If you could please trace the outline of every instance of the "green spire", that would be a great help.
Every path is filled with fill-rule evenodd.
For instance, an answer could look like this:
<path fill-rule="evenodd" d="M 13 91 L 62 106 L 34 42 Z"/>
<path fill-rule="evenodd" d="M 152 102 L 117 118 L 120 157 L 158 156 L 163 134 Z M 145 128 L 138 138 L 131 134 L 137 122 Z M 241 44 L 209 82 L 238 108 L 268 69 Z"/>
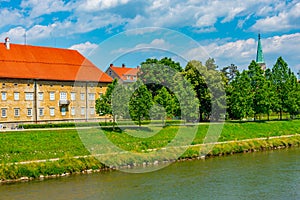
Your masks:
<path fill-rule="evenodd" d="M 258 44 L 257 51 L 256 62 L 259 63 L 265 63 L 263 54 L 262 47 L 260 39 L 261 39 L 260 34 L 258 36 Z"/>

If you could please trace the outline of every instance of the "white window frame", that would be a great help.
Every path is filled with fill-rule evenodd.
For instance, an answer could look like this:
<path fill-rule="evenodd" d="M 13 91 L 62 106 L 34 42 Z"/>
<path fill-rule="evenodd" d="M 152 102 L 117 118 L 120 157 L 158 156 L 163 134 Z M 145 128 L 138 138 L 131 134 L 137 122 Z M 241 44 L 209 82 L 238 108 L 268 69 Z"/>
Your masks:
<path fill-rule="evenodd" d="M 32 116 L 32 108 L 27 108 L 27 116 Z"/>
<path fill-rule="evenodd" d="M 7 93 L 5 92 L 1 92 L 1 97 L 2 101 L 6 101 L 7 99 Z"/>
<path fill-rule="evenodd" d="M 39 116 L 44 116 L 44 108 L 39 108 Z"/>
<path fill-rule="evenodd" d="M 39 92 L 38 95 L 38 97 L 39 101 L 43 101 L 44 99 L 44 93 L 43 92 Z"/>
<path fill-rule="evenodd" d="M 16 101 L 20 100 L 20 93 L 18 92 L 14 92 L 14 100 Z"/>
<path fill-rule="evenodd" d="M 75 107 L 71 107 L 71 115 L 74 116 L 75 116 L 76 112 L 76 111 Z"/>
<path fill-rule="evenodd" d="M 80 98 L 81 100 L 85 100 L 85 93 L 80 93 Z"/>
<path fill-rule="evenodd" d="M 74 101 L 76 100 L 76 92 L 71 92 L 71 100 Z"/>
<path fill-rule="evenodd" d="M 95 108 L 94 107 L 90 107 L 90 115 L 94 115 L 95 113 Z"/>
<path fill-rule="evenodd" d="M 33 92 L 25 92 L 25 100 L 28 101 L 33 101 Z"/>
<path fill-rule="evenodd" d="M 85 107 L 81 107 L 81 115 L 85 115 Z"/>
<path fill-rule="evenodd" d="M 14 108 L 14 116 L 16 117 L 20 117 L 20 108 Z"/>
<path fill-rule="evenodd" d="M 55 108 L 51 108 L 49 109 L 50 115 L 51 116 L 55 116 Z"/>
<path fill-rule="evenodd" d="M 7 108 L 1 108 L 1 116 L 2 118 L 6 118 L 7 116 Z"/>
<path fill-rule="evenodd" d="M 95 93 L 91 93 L 87 94 L 89 95 L 89 100 L 94 101 L 95 99 Z"/>
<path fill-rule="evenodd" d="M 54 101 L 55 99 L 55 92 L 49 92 L 49 97 L 50 101 Z"/>
<path fill-rule="evenodd" d="M 60 100 L 67 100 L 67 92 L 60 92 Z"/>

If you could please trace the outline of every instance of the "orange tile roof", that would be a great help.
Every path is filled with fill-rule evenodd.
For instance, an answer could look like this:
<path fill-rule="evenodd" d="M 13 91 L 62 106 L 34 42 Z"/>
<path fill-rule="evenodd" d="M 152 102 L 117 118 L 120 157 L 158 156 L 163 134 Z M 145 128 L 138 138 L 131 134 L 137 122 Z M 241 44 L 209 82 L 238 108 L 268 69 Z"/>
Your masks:
<path fill-rule="evenodd" d="M 10 49 L 7 49 L 5 45 L 0 43 L 0 78 L 34 79 L 45 80 L 77 81 L 112 82 L 112 79 L 93 64 L 92 62 L 87 59 L 76 50 L 65 49 L 34 46 L 26 45 L 10 44 Z"/>
<path fill-rule="evenodd" d="M 134 68 L 122 67 L 110 66 L 110 69 L 114 71 L 122 80 L 126 80 L 125 76 L 127 75 L 136 76 L 137 76 L 137 74 L 139 70 L 138 68 Z"/>

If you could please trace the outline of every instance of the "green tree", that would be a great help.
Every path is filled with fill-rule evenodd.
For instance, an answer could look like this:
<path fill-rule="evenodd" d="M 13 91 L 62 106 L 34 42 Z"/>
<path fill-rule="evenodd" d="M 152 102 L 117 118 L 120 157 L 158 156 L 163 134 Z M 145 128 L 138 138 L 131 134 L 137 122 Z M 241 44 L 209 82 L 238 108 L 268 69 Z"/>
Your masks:
<path fill-rule="evenodd" d="M 158 92 L 158 93 L 154 98 L 154 103 L 161 105 L 164 109 L 165 112 L 167 117 L 172 117 L 174 114 L 174 100 L 172 96 L 169 92 L 165 87 L 162 87 Z"/>
<path fill-rule="evenodd" d="M 285 112 L 292 111 L 288 109 L 291 108 L 290 103 L 294 102 L 295 101 L 290 99 L 294 96 L 294 90 L 293 85 L 296 79 L 295 75 L 292 73 L 288 67 L 287 63 L 284 61 L 282 57 L 279 57 L 276 62 L 273 68 L 272 69 L 272 82 L 274 86 L 275 91 L 276 91 L 274 100 L 273 105 L 274 110 L 280 114 L 280 120 L 282 120 L 282 116 L 283 112 Z"/>
<path fill-rule="evenodd" d="M 109 115 L 113 115 L 113 114 L 112 109 L 112 94 L 114 89 L 118 83 L 117 79 L 114 79 L 112 83 L 108 85 L 107 89 L 105 94 L 100 97 L 101 98 L 96 99 L 95 106 L 96 113 L 100 115 L 101 116 Z M 113 120 L 115 123 L 115 117 L 113 116 Z"/>
<path fill-rule="evenodd" d="M 236 76 L 238 72 L 237 66 L 234 64 L 229 65 L 231 66 L 227 66 L 222 69 L 221 70 L 221 71 L 227 79 L 227 81 L 228 83 L 232 81 Z"/>
<path fill-rule="evenodd" d="M 150 119 L 150 110 L 153 104 L 152 97 L 151 93 L 148 90 L 146 86 L 139 81 L 137 81 L 135 85 L 136 86 L 138 87 L 132 94 L 130 98 L 129 106 L 130 114 L 131 118 L 135 121 L 137 121 L 139 126 L 141 126 L 141 124 L 142 120 L 149 119 Z"/>
<path fill-rule="evenodd" d="M 253 116 L 254 111 L 253 110 L 253 95 L 251 91 L 251 81 L 246 70 L 245 70 L 240 74 L 239 72 L 238 74 L 234 80 L 230 83 L 230 87 L 229 92 L 230 94 L 228 98 L 228 102 L 229 110 L 228 108 L 229 116 L 230 118 L 235 119 L 241 119 L 246 117 Z"/>
<path fill-rule="evenodd" d="M 266 78 L 264 74 L 264 72 L 258 64 L 254 61 L 252 61 L 249 66 L 248 69 L 247 73 L 249 77 L 251 85 L 251 91 L 253 99 L 252 109 L 254 113 L 254 120 L 256 120 L 258 115 L 263 114 L 267 114 L 269 105 L 268 98 L 268 94 Z"/>

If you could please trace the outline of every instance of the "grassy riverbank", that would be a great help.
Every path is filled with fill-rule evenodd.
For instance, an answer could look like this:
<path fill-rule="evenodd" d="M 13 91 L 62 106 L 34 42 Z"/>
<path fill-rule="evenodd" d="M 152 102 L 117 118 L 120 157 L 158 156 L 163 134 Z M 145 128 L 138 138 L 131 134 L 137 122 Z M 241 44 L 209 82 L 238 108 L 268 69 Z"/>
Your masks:
<path fill-rule="evenodd" d="M 93 136 L 99 133 L 99 129 L 94 128 L 80 130 L 80 135 L 76 129 L 64 130 L 47 130 L 4 132 L 0 133 L 0 172 L 0 180 L 17 179 L 24 176 L 36 178 L 42 176 L 49 176 L 57 174 L 66 174 L 84 171 L 90 169 L 103 169 L 104 167 L 98 160 L 91 157 L 76 159 L 72 157 L 79 156 L 84 156 L 90 154 L 81 141 L 79 135 Z M 221 155 L 286 147 L 295 146 L 299 146 L 300 142 L 300 136 L 296 135 L 292 137 L 269 139 L 268 138 L 274 136 L 300 134 L 300 120 L 293 121 L 254 122 L 240 123 L 226 123 L 218 142 L 229 141 L 235 141 L 216 145 L 207 155 L 211 156 Z M 150 149 L 159 149 L 164 147 L 170 143 L 176 135 L 179 128 L 178 126 L 169 126 L 165 127 L 143 127 L 142 129 L 130 128 L 118 129 L 114 131 L 109 128 L 103 129 L 106 137 L 117 146 L 128 151 L 135 152 L 146 152 Z M 209 127 L 209 124 L 201 124 L 196 130 L 197 132 L 191 146 L 180 158 L 190 158 L 199 156 L 204 147 L 201 145 Z M 46 159 L 51 159 L 53 158 L 60 158 L 60 160 L 40 163 L 18 164 L 11 164 L 15 162 L 30 161 Z M 188 126 L 181 128 L 183 135 L 189 135 L 191 131 L 195 131 L 195 127 Z M 268 139 L 261 140 L 239 141 L 247 139 L 260 138 L 263 137 Z M 99 141 L 99 145 L 105 145 L 103 141 Z M 151 157 L 148 157 L 150 163 L 153 161 Z M 139 138 L 133 136 L 142 136 L 145 138 Z M 184 136 L 180 139 L 185 140 Z"/>

